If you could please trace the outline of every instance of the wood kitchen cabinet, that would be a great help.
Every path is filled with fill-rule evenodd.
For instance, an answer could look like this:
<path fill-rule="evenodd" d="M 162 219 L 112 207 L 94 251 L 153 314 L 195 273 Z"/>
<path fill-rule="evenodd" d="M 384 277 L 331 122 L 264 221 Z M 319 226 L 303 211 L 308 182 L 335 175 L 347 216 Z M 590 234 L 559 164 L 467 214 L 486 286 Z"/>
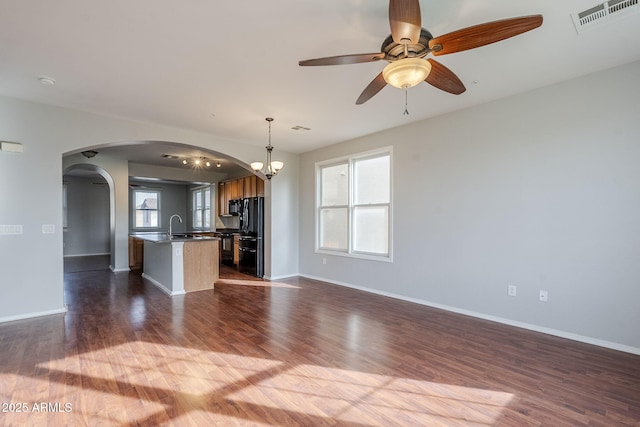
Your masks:
<path fill-rule="evenodd" d="M 235 179 L 223 181 L 218 183 L 218 215 L 229 215 L 229 201 L 234 200 L 253 197 L 264 197 L 264 181 L 255 175 L 247 176 Z"/>
<path fill-rule="evenodd" d="M 264 181 L 256 176 L 255 175 L 251 175 L 243 178 L 244 192 L 244 197 L 246 198 L 253 197 L 264 196 Z"/>
<path fill-rule="evenodd" d="M 246 198 L 252 197 L 256 197 L 257 194 L 256 189 L 256 181 L 257 177 L 254 175 L 250 175 L 252 176 L 247 176 L 243 178 L 244 193 Z"/>
<path fill-rule="evenodd" d="M 245 193 L 244 188 L 244 178 L 239 178 L 236 180 L 237 186 L 237 197 L 238 199 L 242 199 L 248 197 Z"/>
<path fill-rule="evenodd" d="M 239 265 L 239 239 L 240 235 L 238 234 L 234 234 L 233 237 L 233 265 L 236 267 L 240 266 Z"/>
<path fill-rule="evenodd" d="M 228 189 L 227 189 L 229 196 L 229 200 L 235 200 L 241 198 L 239 195 L 238 181 L 239 180 L 236 179 L 229 181 L 228 180 L 227 185 Z"/>
<path fill-rule="evenodd" d="M 144 241 L 133 237 L 129 237 L 129 264 L 130 270 L 143 270 L 144 250 Z"/>
<path fill-rule="evenodd" d="M 264 197 L 265 192 L 264 187 L 265 185 L 264 180 L 261 179 L 255 176 L 254 177 L 256 181 L 256 196 L 260 197 Z"/>
<path fill-rule="evenodd" d="M 228 200 L 227 187 L 226 182 L 219 182 L 218 185 L 218 215 L 228 215 Z"/>

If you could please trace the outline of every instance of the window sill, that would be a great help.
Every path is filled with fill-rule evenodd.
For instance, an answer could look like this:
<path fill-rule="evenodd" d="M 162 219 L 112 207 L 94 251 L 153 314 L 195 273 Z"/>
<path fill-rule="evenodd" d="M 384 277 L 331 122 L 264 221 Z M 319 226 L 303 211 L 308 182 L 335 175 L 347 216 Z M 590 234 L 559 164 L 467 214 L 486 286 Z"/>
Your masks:
<path fill-rule="evenodd" d="M 329 255 L 350 258 L 382 262 L 393 263 L 392 255 L 388 255 L 384 256 L 380 255 L 372 255 L 360 253 L 349 253 L 345 251 L 335 251 L 323 249 L 316 249 L 315 252 L 317 254 Z"/>

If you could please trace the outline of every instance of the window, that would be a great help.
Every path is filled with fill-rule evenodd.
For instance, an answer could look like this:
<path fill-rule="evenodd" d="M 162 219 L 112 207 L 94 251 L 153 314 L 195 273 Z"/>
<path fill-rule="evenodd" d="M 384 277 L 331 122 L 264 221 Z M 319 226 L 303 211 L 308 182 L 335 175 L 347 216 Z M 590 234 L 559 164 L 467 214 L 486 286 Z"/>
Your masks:
<path fill-rule="evenodd" d="M 135 213 L 134 214 L 134 228 L 159 228 L 159 211 L 160 193 L 159 191 L 139 190 L 134 190 Z"/>
<path fill-rule="evenodd" d="M 193 227 L 199 229 L 211 229 L 211 199 L 210 194 L 211 192 L 210 187 L 202 187 L 204 188 L 199 188 L 192 191 L 192 203 L 193 223 Z"/>
<path fill-rule="evenodd" d="M 379 259 L 391 259 L 391 148 L 384 150 L 316 164 L 317 178 L 317 211 L 316 218 L 317 240 L 316 247 L 317 251 Z"/>

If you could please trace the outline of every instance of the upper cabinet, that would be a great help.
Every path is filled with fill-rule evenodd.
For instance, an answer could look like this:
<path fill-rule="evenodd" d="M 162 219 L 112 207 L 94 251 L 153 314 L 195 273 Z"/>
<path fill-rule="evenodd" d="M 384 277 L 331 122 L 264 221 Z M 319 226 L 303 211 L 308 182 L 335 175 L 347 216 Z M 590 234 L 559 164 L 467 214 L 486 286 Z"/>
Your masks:
<path fill-rule="evenodd" d="M 254 175 L 250 175 L 252 176 L 247 176 L 243 178 L 243 184 L 245 197 L 254 197 L 257 195 L 256 190 L 256 180 L 258 178 Z"/>
<path fill-rule="evenodd" d="M 218 189 L 217 193 L 218 197 L 218 215 L 228 215 L 229 213 L 228 200 L 229 202 L 228 195 L 226 189 L 226 182 L 218 182 Z"/>
<path fill-rule="evenodd" d="M 251 175 L 243 177 L 224 181 L 218 183 L 218 215 L 229 215 L 229 201 L 234 200 L 253 197 L 264 197 L 264 181 L 255 175 Z"/>
<path fill-rule="evenodd" d="M 228 182 L 229 188 L 229 194 L 230 192 L 229 200 L 235 200 L 244 198 L 243 189 L 243 179 L 241 178 L 239 179 L 235 179 Z"/>
<path fill-rule="evenodd" d="M 256 176 L 254 175 L 243 177 L 244 198 L 257 197 L 264 197 L 264 181 Z"/>

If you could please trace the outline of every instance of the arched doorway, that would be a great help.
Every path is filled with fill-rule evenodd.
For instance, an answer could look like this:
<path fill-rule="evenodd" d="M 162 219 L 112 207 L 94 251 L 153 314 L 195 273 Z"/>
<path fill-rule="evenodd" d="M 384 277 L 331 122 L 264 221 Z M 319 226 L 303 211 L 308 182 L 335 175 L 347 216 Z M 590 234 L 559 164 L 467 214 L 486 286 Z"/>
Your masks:
<path fill-rule="evenodd" d="M 71 272 L 89 269 L 114 268 L 115 264 L 114 231 L 115 218 L 114 199 L 114 181 L 110 174 L 99 166 L 90 164 L 76 164 L 64 169 L 63 176 L 63 251 L 65 261 L 65 272 Z"/>
<path fill-rule="evenodd" d="M 247 164 L 237 159 L 212 150 L 180 143 L 163 141 L 128 141 L 89 146 L 63 154 L 63 170 L 78 167 L 103 173 L 110 189 L 111 231 L 111 269 L 115 272 L 129 270 L 128 237 L 136 231 L 131 229 L 130 193 L 132 188 L 142 185 L 154 187 L 163 182 L 180 183 L 186 182 L 202 184 L 215 184 L 231 178 L 255 174 Z M 194 159 L 198 158 L 211 160 L 212 167 L 207 175 L 203 169 L 181 168 L 183 158 Z M 264 275 L 268 277 L 271 267 L 266 263 L 269 253 L 267 249 L 263 254 L 264 264 Z M 265 208 L 264 225 L 265 236 L 269 235 L 270 226 Z M 215 190 L 217 186 L 212 185 L 211 195 L 213 208 L 217 209 Z M 98 154 L 90 158 L 82 154 L 84 150 L 95 150 Z M 269 206 L 266 201 L 270 194 L 270 186 L 264 185 L 265 206 Z M 265 240 L 265 247 L 271 240 L 267 236 Z M 163 215 L 166 219 L 172 215 Z M 220 227 L 216 220 L 216 229 Z M 262 177 L 257 176 L 263 183 Z"/>

